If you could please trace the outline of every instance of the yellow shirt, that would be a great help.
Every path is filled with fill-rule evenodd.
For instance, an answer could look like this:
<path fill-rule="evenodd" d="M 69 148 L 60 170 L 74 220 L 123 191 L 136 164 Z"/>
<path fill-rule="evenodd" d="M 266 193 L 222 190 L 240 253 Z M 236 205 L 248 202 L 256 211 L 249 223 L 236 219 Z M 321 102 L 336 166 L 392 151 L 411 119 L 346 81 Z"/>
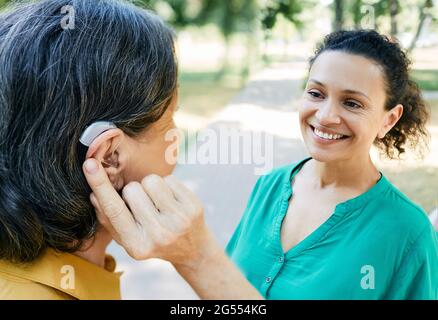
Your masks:
<path fill-rule="evenodd" d="M 87 300 L 94 300 L 98 299 L 107 300 L 113 300 L 120 299 L 120 272 L 114 272 L 116 265 L 114 258 L 107 255 L 105 261 L 105 268 L 100 267 L 74 255 L 66 253 L 59 253 L 52 249 L 47 249 L 45 253 L 32 263 L 20 265 L 10 263 L 0 259 L 0 300 L 18 300 L 25 299 L 56 300 L 74 299 Z"/>

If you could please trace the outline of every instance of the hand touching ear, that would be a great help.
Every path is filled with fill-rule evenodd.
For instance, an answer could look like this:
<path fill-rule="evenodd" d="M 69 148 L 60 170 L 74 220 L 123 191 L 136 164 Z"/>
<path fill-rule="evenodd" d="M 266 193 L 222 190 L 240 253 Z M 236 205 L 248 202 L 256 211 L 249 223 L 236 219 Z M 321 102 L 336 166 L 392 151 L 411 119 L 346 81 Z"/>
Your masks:
<path fill-rule="evenodd" d="M 100 162 L 90 158 L 84 164 L 84 173 L 93 192 L 90 198 L 96 210 L 98 218 L 102 225 L 108 229 L 116 241 L 135 259 L 162 258 L 172 263 L 181 276 L 187 281 L 202 299 L 262 299 L 261 295 L 248 281 L 245 277 L 226 255 L 207 228 L 204 219 L 203 208 L 197 197 L 173 176 L 162 178 L 156 175 L 148 175 L 140 182 L 131 182 L 123 188 L 121 198 L 110 182 Z"/>
<path fill-rule="evenodd" d="M 122 158 L 120 147 L 124 138 L 124 132 L 117 128 L 108 130 L 99 135 L 89 146 L 86 156 L 87 159 L 92 157 L 101 163 L 111 183 L 116 190 L 121 190 L 126 182 L 124 176 L 124 170 L 127 165 L 126 156 Z"/>
<path fill-rule="evenodd" d="M 162 178 L 156 175 L 148 175 L 140 182 L 130 182 L 123 189 L 121 198 L 110 182 L 101 164 L 92 158 L 84 163 L 84 171 L 88 182 L 93 191 L 89 199 L 95 207 L 100 223 L 109 230 L 116 241 L 125 248 L 129 255 L 136 259 L 161 258 L 177 264 L 192 260 L 199 255 L 208 233 L 204 220 L 202 205 L 195 195 L 173 176 Z"/>

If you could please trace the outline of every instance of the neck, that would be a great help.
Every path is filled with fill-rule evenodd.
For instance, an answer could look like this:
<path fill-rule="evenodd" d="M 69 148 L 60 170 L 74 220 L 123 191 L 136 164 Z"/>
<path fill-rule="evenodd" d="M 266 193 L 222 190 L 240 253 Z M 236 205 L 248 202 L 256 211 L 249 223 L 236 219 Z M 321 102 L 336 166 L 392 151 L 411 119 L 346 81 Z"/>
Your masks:
<path fill-rule="evenodd" d="M 99 230 L 97 231 L 94 239 L 91 239 L 84 243 L 84 245 L 77 251 L 73 253 L 75 255 L 89 262 L 99 266 L 103 268 L 105 265 L 106 248 L 112 240 L 112 239 L 108 232 L 104 228 L 99 228 Z"/>
<path fill-rule="evenodd" d="M 316 183 L 317 187 L 322 188 L 326 186 L 343 187 L 348 187 L 352 186 L 367 189 L 376 183 L 376 181 L 380 178 L 380 174 L 372 162 L 369 156 L 365 157 L 345 160 L 329 162 L 322 162 L 312 159 L 312 170 L 316 177 Z"/>

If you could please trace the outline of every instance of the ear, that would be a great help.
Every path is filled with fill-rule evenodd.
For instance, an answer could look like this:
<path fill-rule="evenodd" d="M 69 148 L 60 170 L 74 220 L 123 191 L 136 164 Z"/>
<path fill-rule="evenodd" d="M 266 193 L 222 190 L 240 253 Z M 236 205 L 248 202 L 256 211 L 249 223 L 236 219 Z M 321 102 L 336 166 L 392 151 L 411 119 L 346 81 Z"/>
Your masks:
<path fill-rule="evenodd" d="M 377 137 L 380 139 L 384 138 L 387 133 L 391 130 L 401 117 L 403 113 L 403 106 L 402 104 L 398 104 L 390 110 L 386 112 L 382 127 L 381 128 L 378 133 Z"/>
<path fill-rule="evenodd" d="M 89 147 L 86 155 L 86 159 L 93 158 L 102 163 L 103 166 L 112 184 L 116 190 L 120 190 L 123 188 L 124 184 L 123 172 L 126 167 L 127 161 L 127 156 L 125 150 L 123 150 L 124 141 L 126 137 L 123 131 L 119 129 L 110 129 L 101 134 L 93 141 Z"/>

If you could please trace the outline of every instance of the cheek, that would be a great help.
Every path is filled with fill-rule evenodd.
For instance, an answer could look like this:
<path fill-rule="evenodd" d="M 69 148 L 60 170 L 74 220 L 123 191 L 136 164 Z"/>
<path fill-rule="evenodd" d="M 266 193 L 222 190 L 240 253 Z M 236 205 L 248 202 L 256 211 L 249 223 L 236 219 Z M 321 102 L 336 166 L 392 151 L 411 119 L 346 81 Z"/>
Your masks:
<path fill-rule="evenodd" d="M 162 176 L 170 175 L 173 171 L 176 165 L 178 146 L 178 138 L 176 138 L 176 134 L 171 136 L 172 140 L 167 141 L 164 131 L 163 133 L 157 134 L 154 139 L 142 143 L 136 148 L 136 152 L 133 156 L 133 160 L 128 169 L 128 174 L 131 178 L 130 180 L 141 181 L 146 175 L 155 174 Z"/>
<path fill-rule="evenodd" d="M 155 144 L 153 156 L 154 160 L 155 173 L 164 176 L 171 174 L 176 165 L 176 161 L 178 156 L 179 144 L 180 140 L 177 129 L 173 121 L 168 127 L 160 132 L 154 142 Z"/>
<path fill-rule="evenodd" d="M 316 109 L 316 105 L 305 99 L 302 99 L 299 105 L 298 112 L 299 110 L 299 117 L 300 123 L 304 123 L 311 115 L 315 113 Z"/>
<path fill-rule="evenodd" d="M 353 138 L 351 142 L 352 151 L 353 153 L 353 149 L 358 150 L 362 150 L 359 152 L 369 152 L 369 151 L 377 136 L 378 130 L 378 123 L 367 117 L 362 118 L 362 117 L 355 116 L 350 118 L 345 122 L 348 123 L 349 130 L 353 133 Z"/>

